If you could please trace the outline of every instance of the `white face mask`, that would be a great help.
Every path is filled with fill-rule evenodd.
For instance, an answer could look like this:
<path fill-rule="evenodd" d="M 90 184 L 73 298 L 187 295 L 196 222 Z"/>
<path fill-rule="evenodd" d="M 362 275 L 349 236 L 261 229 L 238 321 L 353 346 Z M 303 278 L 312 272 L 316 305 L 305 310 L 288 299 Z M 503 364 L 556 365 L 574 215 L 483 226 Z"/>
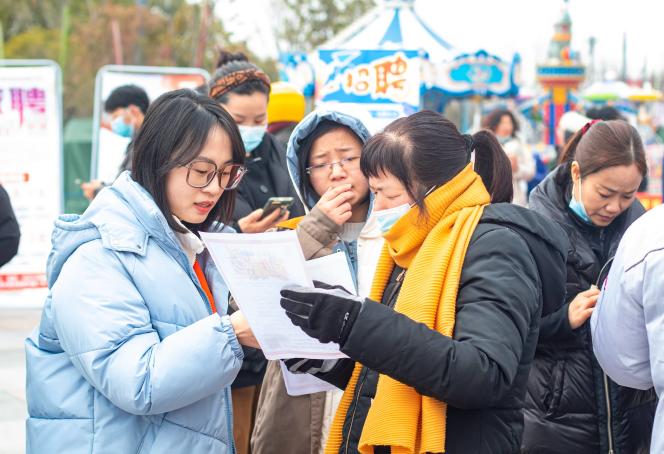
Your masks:
<path fill-rule="evenodd" d="M 394 224 L 410 210 L 411 204 L 406 203 L 399 206 L 388 209 L 375 211 L 373 212 L 373 216 L 375 216 L 376 221 L 381 232 L 384 234 L 389 231 Z"/>

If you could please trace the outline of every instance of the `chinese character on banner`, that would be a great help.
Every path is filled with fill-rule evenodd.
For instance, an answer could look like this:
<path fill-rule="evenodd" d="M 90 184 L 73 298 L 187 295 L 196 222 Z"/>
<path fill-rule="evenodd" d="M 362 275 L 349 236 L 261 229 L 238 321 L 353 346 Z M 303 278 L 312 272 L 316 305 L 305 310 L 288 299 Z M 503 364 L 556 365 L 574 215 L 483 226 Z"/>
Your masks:
<path fill-rule="evenodd" d="M 359 67 L 355 73 L 355 74 L 351 71 L 348 72 L 346 76 L 346 86 L 347 90 L 359 95 L 365 95 L 369 94 L 370 90 L 370 73 L 368 68 L 364 67 Z"/>
<path fill-rule="evenodd" d="M 393 55 L 375 60 L 367 64 L 358 65 L 346 71 L 344 75 L 344 91 L 360 96 L 370 95 L 374 98 L 378 98 L 391 99 L 398 102 L 403 102 L 408 96 L 407 76 L 408 68 L 408 61 L 400 52 Z"/>
<path fill-rule="evenodd" d="M 24 121 L 24 109 L 23 102 L 24 90 L 17 88 L 10 88 L 11 105 L 11 109 L 18 111 L 19 115 L 19 125 L 22 126 Z"/>
<path fill-rule="evenodd" d="M 401 91 L 405 89 L 406 80 L 405 76 L 407 69 L 407 61 L 397 54 L 395 59 L 392 61 L 387 61 L 374 65 L 376 76 L 376 93 L 381 94 L 387 94 L 388 89 L 392 88 Z"/>
<path fill-rule="evenodd" d="M 42 89 L 32 88 L 25 91 L 25 95 L 27 107 L 29 109 L 40 114 L 46 114 L 46 100 L 45 91 Z"/>
<path fill-rule="evenodd" d="M 19 127 L 26 127 L 31 130 L 40 129 L 46 129 L 46 94 L 43 89 L 33 88 L 26 89 L 20 88 L 10 88 L 11 102 L 11 109 L 18 112 Z"/>

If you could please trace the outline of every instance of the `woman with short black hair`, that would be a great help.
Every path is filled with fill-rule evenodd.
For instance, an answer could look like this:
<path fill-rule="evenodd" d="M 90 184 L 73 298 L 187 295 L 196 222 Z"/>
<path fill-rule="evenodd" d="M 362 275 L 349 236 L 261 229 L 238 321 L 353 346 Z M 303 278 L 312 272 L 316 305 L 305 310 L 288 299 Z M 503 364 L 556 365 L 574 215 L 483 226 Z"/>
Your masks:
<path fill-rule="evenodd" d="M 2 185 L 0 185 L 0 268 L 7 263 L 17 254 L 19 245 L 20 235 L 19 225 L 11 205 L 11 202 L 8 194 Z"/>
<path fill-rule="evenodd" d="M 241 344 L 257 345 L 241 312 L 226 316 L 228 291 L 198 236 L 199 231 L 217 229 L 230 220 L 234 199 L 234 190 L 244 174 L 244 148 L 234 120 L 215 102 L 190 90 L 178 90 L 162 95 L 150 107 L 134 141 L 133 170 L 122 173 L 113 185 L 101 191 L 83 215 L 65 215 L 57 219 L 47 269 L 49 290 L 40 325 L 26 341 L 27 389 L 27 452 L 115 452 L 234 453 L 230 388 L 243 360 Z"/>
<path fill-rule="evenodd" d="M 485 131 L 463 136 L 451 122 L 439 114 L 425 111 L 395 121 L 368 141 L 362 153 L 361 168 L 374 194 L 374 214 L 386 241 L 377 266 L 370 298 L 355 297 L 340 288 L 317 282 L 317 288 L 289 287 L 281 291 L 281 304 L 292 322 L 320 342 L 336 342 L 349 358 L 315 375 L 346 390 L 328 438 L 326 453 L 352 452 L 513 453 L 519 450 L 523 425 L 522 406 L 529 366 L 535 352 L 541 306 L 562 295 L 548 290 L 562 287 L 565 245 L 562 234 L 538 215 L 508 203 L 513 195 L 509 160 L 491 132 Z"/>

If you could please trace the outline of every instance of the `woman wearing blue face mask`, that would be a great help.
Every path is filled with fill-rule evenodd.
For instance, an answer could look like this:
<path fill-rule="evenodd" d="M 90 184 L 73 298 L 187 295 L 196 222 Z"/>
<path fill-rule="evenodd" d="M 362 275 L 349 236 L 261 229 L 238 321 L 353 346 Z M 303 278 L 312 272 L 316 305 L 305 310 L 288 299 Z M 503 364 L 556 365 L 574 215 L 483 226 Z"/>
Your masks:
<path fill-rule="evenodd" d="M 377 264 L 369 298 L 361 298 L 319 282 L 312 288 L 295 286 L 283 288 L 281 304 L 292 323 L 320 342 L 337 342 L 347 357 L 326 370 L 302 369 L 345 390 L 329 433 L 325 453 L 389 452 L 466 453 L 518 453 L 523 424 L 522 406 L 529 369 L 536 348 L 540 309 L 562 298 L 564 271 L 565 233 L 538 214 L 506 202 L 512 199 L 512 177 L 508 158 L 491 132 L 481 131 L 472 136 L 461 135 L 454 124 L 437 113 L 423 111 L 395 121 L 369 140 L 362 151 L 360 166 L 374 195 L 373 214 L 383 228 L 385 244 Z M 298 361 L 290 369 L 296 373 Z"/>
<path fill-rule="evenodd" d="M 258 233 L 267 231 L 288 218 L 304 215 L 304 209 L 293 186 L 287 169 L 285 149 L 272 135 L 266 132 L 268 120 L 267 111 L 270 89 L 270 80 L 266 74 L 248 60 L 244 54 L 226 52 L 222 50 L 217 63 L 217 69 L 209 85 L 209 95 L 230 113 L 238 126 L 245 149 L 247 173 L 237 190 L 232 226 L 238 231 L 244 233 Z M 261 351 L 245 347 L 245 357 L 242 368 L 233 386 L 234 426 L 238 454 L 247 453 L 253 422 L 253 415 L 267 363 Z M 263 217 L 263 208 L 270 197 L 292 197 L 295 202 L 286 212 L 276 210 Z"/>
<path fill-rule="evenodd" d="M 236 230 L 246 233 L 256 233 L 266 231 L 292 216 L 304 216 L 304 210 L 294 189 L 286 167 L 286 154 L 282 145 L 270 134 L 266 132 L 268 122 L 267 111 L 270 92 L 270 79 L 264 72 L 248 61 L 243 53 L 231 53 L 221 50 L 217 65 L 217 69 L 209 86 L 209 94 L 229 112 L 238 125 L 247 156 L 246 163 L 248 170 L 247 175 L 238 188 L 236 203 L 233 219 Z M 293 197 L 295 202 L 290 208 L 288 213 L 276 210 L 263 218 L 262 209 L 270 197 Z"/>
<path fill-rule="evenodd" d="M 647 453 L 655 408 L 653 391 L 640 391 L 618 386 L 605 376 L 594 357 L 588 320 L 592 313 L 599 294 L 596 284 L 608 273 L 608 262 L 613 257 L 624 232 L 644 211 L 636 196 L 636 192 L 647 170 L 643 145 L 637 131 L 626 122 L 618 120 L 595 122 L 587 124 L 571 138 L 561 156 L 561 165 L 531 192 L 530 207 L 558 223 L 567 233 L 571 246 L 567 256 L 566 303 L 552 311 L 543 311 L 536 357 L 530 374 L 526 401 L 523 451 L 535 453 L 586 453 L 609 452 Z"/>

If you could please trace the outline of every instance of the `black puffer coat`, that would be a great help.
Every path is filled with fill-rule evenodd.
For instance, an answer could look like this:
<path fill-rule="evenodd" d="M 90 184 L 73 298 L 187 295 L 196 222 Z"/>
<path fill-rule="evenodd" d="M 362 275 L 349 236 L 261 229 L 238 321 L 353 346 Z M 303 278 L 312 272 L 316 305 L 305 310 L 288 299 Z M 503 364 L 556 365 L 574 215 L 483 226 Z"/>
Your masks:
<path fill-rule="evenodd" d="M 564 233 L 541 216 L 514 205 L 499 204 L 487 207 L 470 241 L 462 271 L 456 309 L 456 324 L 452 340 L 391 310 L 399 293 L 403 276 L 397 267 L 384 292 L 382 305 L 365 302 L 342 349 L 352 359 L 340 361 L 333 370 L 318 376 L 344 389 L 356 360 L 364 364 L 356 388 L 356 393 L 347 413 L 343 431 L 344 439 L 340 453 L 355 453 L 365 420 L 375 395 L 379 372 L 414 387 L 422 395 L 431 396 L 448 403 L 446 452 L 450 454 L 483 453 L 518 453 L 524 424 L 522 410 L 528 372 L 535 351 L 541 307 L 561 304 L 547 298 L 562 298 L 566 244 Z M 386 447 L 375 452 L 390 452 Z"/>
<path fill-rule="evenodd" d="M 608 453 L 612 447 L 615 454 L 627 453 L 632 454 L 648 452 L 656 401 L 654 391 L 640 391 L 618 386 L 605 377 L 593 354 L 589 321 L 574 331 L 569 325 L 568 306 L 575 296 L 597 282 L 602 267 L 614 254 L 625 229 L 645 211 L 637 200 L 607 227 L 597 228 L 584 223 L 568 208 L 572 185 L 568 164 L 559 167 L 535 188 L 530 197 L 530 208 L 561 224 L 568 236 L 571 246 L 568 254 L 565 304 L 556 310 L 543 313 L 539 342 L 529 381 L 526 402 L 523 453 Z"/>
<path fill-rule="evenodd" d="M 286 152 L 283 146 L 270 134 L 266 133 L 258 147 L 246 159 L 247 174 L 243 178 L 236 190 L 237 194 L 233 216 L 234 226 L 239 231 L 237 221 L 257 209 L 262 208 L 270 197 L 284 197 L 289 196 L 294 198 L 294 203 L 289 210 L 292 218 L 305 215 L 304 209 L 296 192 L 288 172 L 286 164 Z"/>
<path fill-rule="evenodd" d="M 0 267 L 10 261 L 17 253 L 19 244 L 20 234 L 19 226 L 10 202 L 9 196 L 5 189 L 0 184 Z"/>

